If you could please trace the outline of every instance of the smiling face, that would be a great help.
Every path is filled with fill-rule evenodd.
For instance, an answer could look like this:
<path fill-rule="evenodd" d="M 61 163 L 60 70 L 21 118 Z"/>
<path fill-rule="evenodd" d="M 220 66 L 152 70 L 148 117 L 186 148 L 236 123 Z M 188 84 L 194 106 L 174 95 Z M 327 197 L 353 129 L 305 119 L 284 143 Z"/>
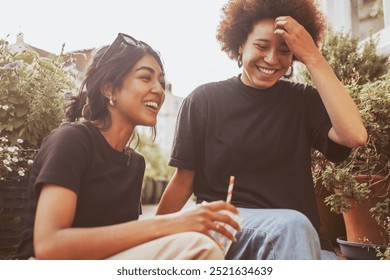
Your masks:
<path fill-rule="evenodd" d="M 165 81 L 164 74 L 157 60 L 152 55 L 146 55 L 136 63 L 132 70 L 124 77 L 122 87 L 113 94 L 113 98 L 115 101 L 115 106 L 110 106 L 110 110 L 113 118 L 117 121 L 123 121 L 131 125 L 133 128 L 138 125 L 147 126 L 155 126 L 157 119 L 157 115 L 165 99 Z"/>
<path fill-rule="evenodd" d="M 274 19 L 263 19 L 254 24 L 253 29 L 248 35 L 247 39 L 240 48 L 240 53 L 242 54 L 243 68 L 241 79 L 245 85 L 255 88 L 268 88 L 275 84 L 287 71 L 292 63 L 293 55 L 284 40 L 278 35 L 274 34 L 275 27 L 274 24 L 275 23 Z"/>

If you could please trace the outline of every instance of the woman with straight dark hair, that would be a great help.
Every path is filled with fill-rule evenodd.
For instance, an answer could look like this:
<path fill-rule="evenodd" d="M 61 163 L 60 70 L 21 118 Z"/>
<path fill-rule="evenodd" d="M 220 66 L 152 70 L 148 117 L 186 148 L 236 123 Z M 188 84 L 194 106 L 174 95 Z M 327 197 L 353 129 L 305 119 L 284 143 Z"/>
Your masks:
<path fill-rule="evenodd" d="M 234 241 L 234 236 L 219 223 L 227 223 L 238 230 L 239 226 L 229 215 L 219 212 L 225 210 L 237 213 L 236 207 L 222 201 L 200 206 L 183 213 L 151 218 L 138 221 L 141 210 L 140 197 L 145 165 L 144 157 L 129 146 L 136 126 L 155 126 L 158 113 L 164 101 L 165 78 L 163 65 L 159 55 L 150 46 L 121 32 L 111 45 L 98 51 L 89 68 L 78 95 L 69 106 L 67 113 L 68 121 L 52 132 L 43 142 L 33 164 L 29 181 L 29 189 L 33 196 L 28 226 L 18 250 L 17 258 L 24 259 L 32 258 L 41 259 L 222 259 L 223 255 L 218 245 L 210 238 L 213 230 Z"/>

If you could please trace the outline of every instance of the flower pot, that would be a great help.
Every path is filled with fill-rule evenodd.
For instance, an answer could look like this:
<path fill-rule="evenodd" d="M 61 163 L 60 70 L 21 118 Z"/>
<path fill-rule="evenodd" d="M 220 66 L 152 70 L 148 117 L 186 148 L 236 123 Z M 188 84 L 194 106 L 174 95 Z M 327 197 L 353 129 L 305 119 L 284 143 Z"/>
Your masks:
<path fill-rule="evenodd" d="M 377 253 L 373 245 L 368 244 L 366 243 L 350 242 L 346 240 L 348 238 L 344 237 L 340 237 L 336 239 L 339 244 L 342 255 L 348 259 L 353 260 L 376 260 L 381 259 L 375 255 L 377 254 Z M 380 245 L 379 249 L 384 251 L 385 247 Z"/>
<path fill-rule="evenodd" d="M 369 210 L 376 205 L 376 203 L 384 198 L 378 198 L 378 196 L 385 196 L 390 197 L 390 193 L 386 193 L 388 182 L 384 181 L 377 183 L 373 183 L 380 181 L 383 177 L 378 176 L 371 179 L 372 188 L 368 199 L 364 200 L 363 203 L 358 205 L 354 200 L 347 199 L 347 201 L 354 206 L 348 211 L 343 213 L 344 220 L 346 229 L 347 241 L 351 242 L 362 243 L 362 242 L 367 243 L 368 242 L 372 244 L 383 245 L 387 242 L 381 234 L 381 229 L 373 217 L 371 212 Z M 357 178 L 358 182 L 363 183 L 368 182 L 369 177 L 364 175 L 359 175 Z"/>
<path fill-rule="evenodd" d="M 25 226 L 28 203 L 27 179 L 22 181 L 6 182 L 0 182 L 0 259 L 2 255 L 11 256 L 16 249 L 20 241 L 22 232 Z"/>

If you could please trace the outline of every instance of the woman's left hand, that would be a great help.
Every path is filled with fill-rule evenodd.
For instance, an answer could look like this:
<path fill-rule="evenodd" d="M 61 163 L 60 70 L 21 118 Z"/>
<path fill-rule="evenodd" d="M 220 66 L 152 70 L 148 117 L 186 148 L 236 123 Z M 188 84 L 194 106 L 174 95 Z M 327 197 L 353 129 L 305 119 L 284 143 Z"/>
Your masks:
<path fill-rule="evenodd" d="M 313 64 L 320 59 L 324 58 L 315 44 L 311 36 L 305 28 L 301 25 L 293 18 L 289 16 L 280 16 L 275 19 L 275 34 L 280 35 L 285 41 L 289 48 L 293 53 L 298 60 L 306 65 L 309 64 Z"/>

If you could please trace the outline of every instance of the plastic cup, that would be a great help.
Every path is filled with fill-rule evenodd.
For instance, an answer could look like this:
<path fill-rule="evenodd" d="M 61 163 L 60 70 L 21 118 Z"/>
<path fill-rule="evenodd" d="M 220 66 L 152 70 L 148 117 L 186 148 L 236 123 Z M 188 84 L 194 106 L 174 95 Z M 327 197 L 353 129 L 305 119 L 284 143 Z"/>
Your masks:
<path fill-rule="evenodd" d="M 226 255 L 232 244 L 232 240 L 231 240 L 220 233 L 216 231 L 212 230 L 210 232 L 211 235 L 214 239 L 220 246 L 223 251 L 224 255 Z M 226 214 L 228 215 L 240 225 L 243 220 L 243 218 L 239 215 L 238 215 L 226 210 L 221 210 L 220 213 Z M 235 236 L 237 232 L 237 230 L 229 225 L 230 224 L 220 223 L 220 225 L 225 227 L 233 236 Z"/>

